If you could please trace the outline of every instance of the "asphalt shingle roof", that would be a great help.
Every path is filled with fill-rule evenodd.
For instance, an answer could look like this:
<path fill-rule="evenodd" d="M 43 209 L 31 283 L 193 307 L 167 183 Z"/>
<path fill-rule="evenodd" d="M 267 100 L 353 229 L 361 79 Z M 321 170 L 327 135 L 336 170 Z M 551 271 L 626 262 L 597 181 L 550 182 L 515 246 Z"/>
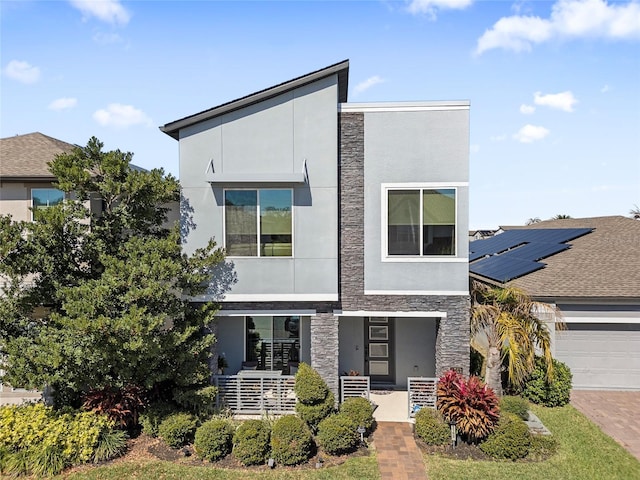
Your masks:
<path fill-rule="evenodd" d="M 33 133 L 0 139 L 0 178 L 7 179 L 13 178 L 18 179 L 32 178 L 37 179 L 54 178 L 49 171 L 47 163 L 53 160 L 57 154 L 71 152 L 76 146 L 40 133 Z"/>
<path fill-rule="evenodd" d="M 594 228 L 593 232 L 571 241 L 571 248 L 544 259 L 546 267 L 512 281 L 508 284 L 522 288 L 534 297 L 579 297 L 640 299 L 640 221 L 621 216 L 553 220 L 541 222 L 523 227 L 502 227 L 503 230 L 522 228 L 538 229 L 543 228 Z"/>

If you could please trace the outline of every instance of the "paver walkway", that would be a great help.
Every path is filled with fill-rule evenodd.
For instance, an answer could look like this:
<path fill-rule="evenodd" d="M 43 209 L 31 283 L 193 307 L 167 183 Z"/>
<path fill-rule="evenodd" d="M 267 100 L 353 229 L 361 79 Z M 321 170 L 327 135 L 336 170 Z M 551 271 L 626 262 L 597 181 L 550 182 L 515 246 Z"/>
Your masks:
<path fill-rule="evenodd" d="M 412 424 L 404 422 L 379 422 L 375 431 L 374 439 L 379 470 L 382 480 L 427 480 L 426 468 L 420 451 L 415 442 L 412 431 Z"/>
<path fill-rule="evenodd" d="M 579 391 L 573 390 L 571 394 L 571 404 L 601 428 L 603 432 L 613 438 L 640 461 L 640 391 Z"/>

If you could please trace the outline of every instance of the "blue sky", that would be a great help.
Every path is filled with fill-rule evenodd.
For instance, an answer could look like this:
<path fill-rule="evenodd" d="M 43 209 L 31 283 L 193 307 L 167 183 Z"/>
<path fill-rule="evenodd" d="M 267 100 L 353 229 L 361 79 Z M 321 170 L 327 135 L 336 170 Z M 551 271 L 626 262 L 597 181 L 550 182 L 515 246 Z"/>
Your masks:
<path fill-rule="evenodd" d="M 94 134 L 107 148 L 134 152 L 134 163 L 146 168 L 159 167 L 178 175 L 178 143 L 158 130 L 158 126 L 349 58 L 350 62 L 349 101 L 471 100 L 471 176 L 470 227 L 474 229 L 524 223 L 531 217 L 625 215 L 640 202 L 640 1 L 591 0 L 519 1 L 436 0 L 347 2 L 79 1 L 0 1 L 0 137 L 37 131 L 82 146 Z"/>

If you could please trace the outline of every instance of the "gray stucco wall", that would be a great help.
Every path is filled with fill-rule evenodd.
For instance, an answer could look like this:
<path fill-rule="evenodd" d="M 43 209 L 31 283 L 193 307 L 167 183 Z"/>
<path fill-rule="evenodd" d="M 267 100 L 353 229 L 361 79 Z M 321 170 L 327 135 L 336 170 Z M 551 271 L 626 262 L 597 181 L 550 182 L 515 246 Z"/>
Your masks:
<path fill-rule="evenodd" d="M 335 300 L 337 295 L 337 222 L 337 101 L 338 97 L 337 76 L 326 78 L 260 103 L 184 129 L 180 131 L 180 178 L 182 186 L 182 210 L 192 214 L 192 223 L 183 222 L 186 253 L 191 253 L 213 236 L 219 245 L 223 245 L 223 188 L 294 188 L 293 223 L 294 258 L 231 258 L 238 279 L 228 293 L 232 295 L 298 295 L 297 299 L 304 299 L 304 294 L 325 295 L 327 300 Z M 225 186 L 217 185 L 213 187 L 206 181 L 205 172 L 211 160 L 216 174 L 284 174 L 301 173 L 306 158 L 309 184 L 258 184 L 250 182 Z"/>
<path fill-rule="evenodd" d="M 437 318 L 396 318 L 395 323 L 396 386 L 407 387 L 407 377 L 414 376 L 434 377 L 436 372 L 435 351 Z"/>

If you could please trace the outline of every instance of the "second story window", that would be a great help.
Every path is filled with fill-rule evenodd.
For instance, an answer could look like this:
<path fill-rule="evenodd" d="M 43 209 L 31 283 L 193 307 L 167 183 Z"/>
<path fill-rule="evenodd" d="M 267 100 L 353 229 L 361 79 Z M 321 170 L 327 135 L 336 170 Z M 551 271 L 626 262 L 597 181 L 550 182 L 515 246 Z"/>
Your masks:
<path fill-rule="evenodd" d="M 456 252 L 455 248 L 456 192 L 455 188 L 440 188 L 436 189 L 419 188 L 415 189 L 387 189 L 387 247 L 389 256 L 454 256 Z"/>
<path fill-rule="evenodd" d="M 259 189 L 255 190 L 239 189 L 237 190 L 225 190 L 224 194 L 225 210 L 225 246 L 228 256 L 291 257 L 293 252 L 292 247 L 292 189 Z"/>
<path fill-rule="evenodd" d="M 35 215 L 36 210 L 50 207 L 61 203 L 64 201 L 65 195 L 63 191 L 53 188 L 33 188 L 31 191 L 32 203 L 33 211 L 32 218 L 35 219 Z"/>

